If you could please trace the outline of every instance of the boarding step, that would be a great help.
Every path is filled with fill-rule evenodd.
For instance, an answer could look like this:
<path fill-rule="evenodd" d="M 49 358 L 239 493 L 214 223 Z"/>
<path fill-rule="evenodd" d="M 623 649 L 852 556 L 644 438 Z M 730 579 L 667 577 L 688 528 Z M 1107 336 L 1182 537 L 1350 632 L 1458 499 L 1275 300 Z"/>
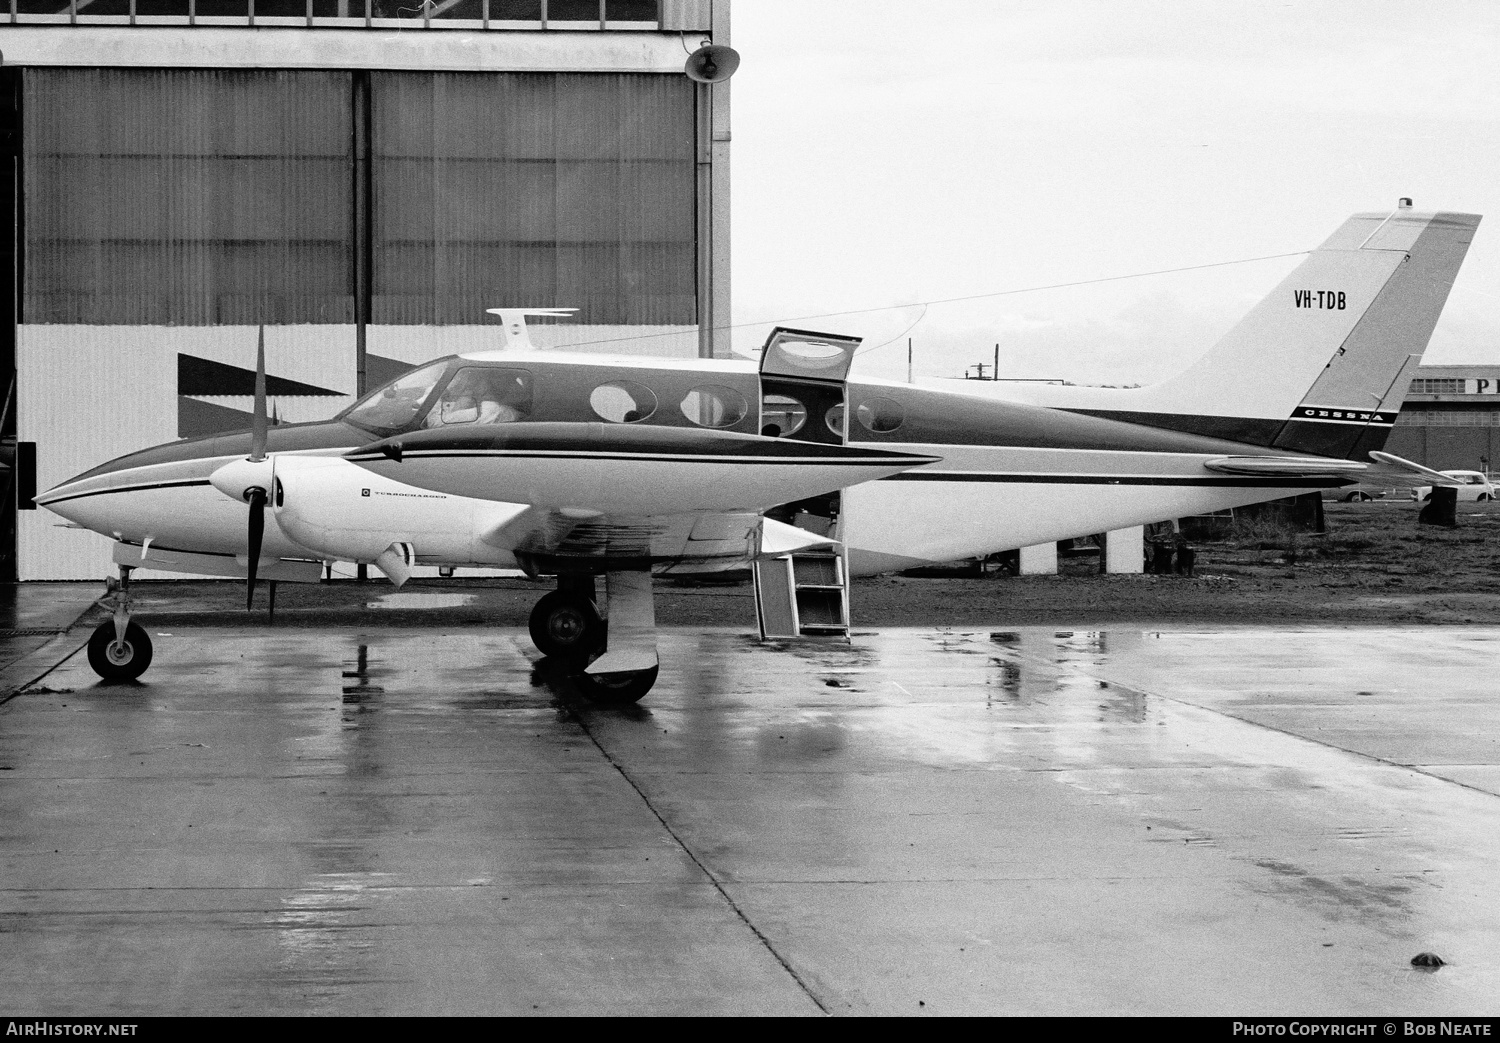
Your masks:
<path fill-rule="evenodd" d="M 814 638 L 848 640 L 849 627 L 847 572 L 841 548 L 805 551 L 754 563 L 755 591 L 762 638 L 785 639 L 807 639 Z"/>

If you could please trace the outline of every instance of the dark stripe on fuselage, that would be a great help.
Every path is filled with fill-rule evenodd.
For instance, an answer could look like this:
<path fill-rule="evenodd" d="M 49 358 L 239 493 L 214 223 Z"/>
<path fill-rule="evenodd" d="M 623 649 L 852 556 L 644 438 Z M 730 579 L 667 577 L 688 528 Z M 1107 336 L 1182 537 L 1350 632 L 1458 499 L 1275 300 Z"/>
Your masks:
<path fill-rule="evenodd" d="M 94 496 L 159 489 L 201 486 L 210 486 L 210 481 L 206 479 L 201 479 L 140 483 L 104 488 L 53 498 L 38 498 L 37 502 L 45 506 L 77 499 Z"/>
<path fill-rule="evenodd" d="M 357 447 L 346 459 L 372 459 L 376 456 L 435 454 L 553 453 L 610 458 L 623 454 L 631 456 L 700 457 L 744 457 L 759 462 L 807 460 L 817 459 L 827 462 L 880 459 L 891 460 L 891 450 L 868 446 L 861 447 L 772 438 L 758 435 L 708 429 L 685 429 L 648 425 L 618 425 L 602 423 L 522 422 L 499 425 L 472 425 L 413 432 Z M 912 456 L 910 452 L 895 451 L 898 456 Z"/>
<path fill-rule="evenodd" d="M 1188 414 L 1142 412 L 1121 410 L 1070 408 L 1065 411 L 1112 421 L 1128 423 L 1228 441 L 1269 447 L 1283 428 L 1285 420 Z"/>
<path fill-rule="evenodd" d="M 381 453 L 346 454 L 343 458 L 354 463 L 378 462 L 397 463 L 422 459 L 550 459 L 570 461 L 586 460 L 634 461 L 774 466 L 871 466 L 888 467 L 905 463 L 914 466 L 935 461 L 933 456 L 904 456 L 900 454 L 861 455 L 812 457 L 746 456 L 729 456 L 705 453 L 693 454 L 608 452 L 581 451 L 563 452 L 536 450 L 450 450 L 436 451 L 404 451 L 401 461 L 397 461 Z"/>
<path fill-rule="evenodd" d="M 1353 444 L 1363 451 L 1373 439 L 1353 434 L 1352 429 L 1372 429 L 1388 436 L 1395 419 L 1391 412 L 1367 414 L 1373 419 L 1362 419 L 1354 415 L 1357 411 L 1299 407 L 1291 418 L 1285 421 L 1186 414 L 1167 414 L 1106 410 L 1071 409 L 1067 411 L 1106 419 L 1168 429 L 1185 433 L 1335 458 L 1354 458 Z M 1385 442 L 1382 436 L 1373 448 L 1379 449 Z"/>
<path fill-rule="evenodd" d="M 1356 460 L 1368 460 L 1368 451 L 1382 449 L 1392 430 L 1390 424 L 1380 424 L 1339 421 L 1329 421 L 1289 420 L 1275 443 L 1276 448 L 1313 455 Z"/>
<path fill-rule="evenodd" d="M 1317 478 L 1281 476 L 1254 477 L 1248 476 L 1122 476 L 1094 475 L 916 471 L 887 476 L 883 481 L 1021 484 L 1095 485 L 1173 487 L 1282 488 L 1335 488 L 1354 481 L 1331 476 Z"/>

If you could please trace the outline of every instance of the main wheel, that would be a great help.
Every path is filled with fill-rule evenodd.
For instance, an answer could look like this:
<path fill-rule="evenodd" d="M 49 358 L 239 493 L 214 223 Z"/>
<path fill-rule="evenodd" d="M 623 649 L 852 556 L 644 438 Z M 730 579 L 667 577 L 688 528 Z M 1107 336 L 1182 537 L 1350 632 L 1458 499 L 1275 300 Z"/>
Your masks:
<path fill-rule="evenodd" d="M 574 662 L 585 662 L 604 645 L 607 629 L 592 600 L 585 595 L 573 591 L 557 590 L 544 595 L 532 610 L 529 620 L 529 631 L 535 645 L 544 655 Z"/>
<path fill-rule="evenodd" d="M 123 642 L 116 641 L 114 621 L 110 620 L 100 625 L 93 633 L 88 643 L 87 654 L 90 665 L 101 678 L 108 680 L 131 680 L 139 677 L 150 665 L 153 653 L 152 644 L 145 630 L 134 622 L 127 625 Z"/>
<path fill-rule="evenodd" d="M 621 705 L 635 703 L 651 690 L 658 678 L 659 666 L 654 666 L 648 670 L 603 674 L 579 674 L 574 679 L 579 689 L 595 701 L 606 704 Z"/>

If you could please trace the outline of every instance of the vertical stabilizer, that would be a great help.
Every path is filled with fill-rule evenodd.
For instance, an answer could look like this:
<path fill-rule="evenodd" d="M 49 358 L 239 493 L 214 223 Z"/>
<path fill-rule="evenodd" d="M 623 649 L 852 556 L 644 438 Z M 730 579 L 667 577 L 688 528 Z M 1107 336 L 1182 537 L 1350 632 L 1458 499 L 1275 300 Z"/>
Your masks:
<path fill-rule="evenodd" d="M 1433 214 L 1415 232 L 1402 263 L 1327 365 L 1271 444 L 1290 451 L 1365 460 L 1369 451 L 1382 449 L 1410 384 L 1410 379 L 1425 350 L 1480 219 L 1475 215 Z M 1392 220 L 1401 221 L 1401 211 Z"/>

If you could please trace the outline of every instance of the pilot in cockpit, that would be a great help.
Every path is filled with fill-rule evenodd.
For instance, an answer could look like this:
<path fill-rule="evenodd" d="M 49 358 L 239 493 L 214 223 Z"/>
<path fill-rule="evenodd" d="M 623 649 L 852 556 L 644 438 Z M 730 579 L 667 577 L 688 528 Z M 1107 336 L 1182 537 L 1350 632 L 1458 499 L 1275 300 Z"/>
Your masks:
<path fill-rule="evenodd" d="M 459 424 L 494 424 L 514 422 L 523 419 L 529 414 L 531 394 L 528 374 L 522 371 L 465 367 L 456 373 L 428 414 L 425 426 L 431 428 Z"/>

